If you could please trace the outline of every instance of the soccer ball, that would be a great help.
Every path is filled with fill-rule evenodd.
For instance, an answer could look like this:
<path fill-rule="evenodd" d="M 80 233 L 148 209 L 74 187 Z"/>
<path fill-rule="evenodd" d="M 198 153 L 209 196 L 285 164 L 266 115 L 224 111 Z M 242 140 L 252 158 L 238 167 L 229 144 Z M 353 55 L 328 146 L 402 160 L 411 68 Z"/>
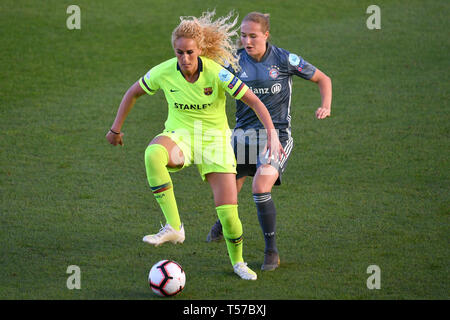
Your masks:
<path fill-rule="evenodd" d="M 151 288 L 153 292 L 159 296 L 166 297 L 175 296 L 184 289 L 185 283 L 185 273 L 183 269 L 177 262 L 169 260 L 162 260 L 154 264 L 149 273 L 148 281 Z"/>

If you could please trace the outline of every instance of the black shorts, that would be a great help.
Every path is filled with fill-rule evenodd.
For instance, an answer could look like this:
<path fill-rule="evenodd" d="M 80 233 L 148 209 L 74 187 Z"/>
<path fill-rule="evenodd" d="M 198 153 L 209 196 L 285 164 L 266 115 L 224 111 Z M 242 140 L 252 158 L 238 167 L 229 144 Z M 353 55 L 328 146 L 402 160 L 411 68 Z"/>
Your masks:
<path fill-rule="evenodd" d="M 267 163 L 267 158 L 262 154 L 267 140 L 264 134 L 260 134 L 260 132 L 252 131 L 234 130 L 232 137 L 232 143 L 236 158 L 237 166 L 237 179 L 247 176 L 251 176 L 253 177 L 260 166 Z M 280 185 L 281 183 L 282 174 L 286 168 L 289 156 L 293 148 L 294 144 L 292 136 L 280 136 L 279 138 L 286 154 L 282 156 L 280 161 L 271 165 L 278 170 L 279 175 L 275 185 Z M 265 133 L 265 131 L 260 130 Z"/>

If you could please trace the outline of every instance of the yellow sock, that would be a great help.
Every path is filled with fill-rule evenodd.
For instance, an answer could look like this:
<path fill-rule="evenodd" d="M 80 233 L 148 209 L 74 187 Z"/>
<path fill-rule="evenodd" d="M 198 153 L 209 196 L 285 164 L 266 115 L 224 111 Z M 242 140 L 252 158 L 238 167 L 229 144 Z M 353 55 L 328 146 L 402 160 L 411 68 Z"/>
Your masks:
<path fill-rule="evenodd" d="M 155 197 L 166 219 L 166 222 L 176 230 L 180 230 L 181 224 L 171 179 L 170 175 L 166 167 L 169 159 L 167 150 L 164 146 L 157 144 L 153 144 L 148 146 L 145 152 L 145 163 L 148 182 Z"/>
<path fill-rule="evenodd" d="M 226 242 L 228 252 L 231 262 L 233 266 L 239 262 L 244 262 L 243 255 L 242 256 L 243 248 L 243 231 L 241 222 L 238 216 L 238 212 L 237 205 L 224 205 L 216 207 L 217 213 L 222 225 L 223 232 Z"/>

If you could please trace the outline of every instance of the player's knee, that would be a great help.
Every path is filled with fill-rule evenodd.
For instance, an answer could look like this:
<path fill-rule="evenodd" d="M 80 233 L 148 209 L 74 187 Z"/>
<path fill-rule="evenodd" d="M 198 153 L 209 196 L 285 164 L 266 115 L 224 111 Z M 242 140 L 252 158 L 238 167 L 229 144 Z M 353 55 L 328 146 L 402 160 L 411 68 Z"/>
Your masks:
<path fill-rule="evenodd" d="M 156 168 L 161 166 L 166 166 L 168 162 L 168 153 L 165 147 L 161 145 L 157 144 L 151 144 L 146 148 L 145 153 L 145 164 L 147 169 L 148 169 Z"/>
<path fill-rule="evenodd" d="M 271 192 L 273 186 L 278 178 L 279 174 L 277 169 L 270 165 L 265 165 L 258 168 L 256 175 L 254 177 L 252 185 L 252 193 L 262 193 Z"/>

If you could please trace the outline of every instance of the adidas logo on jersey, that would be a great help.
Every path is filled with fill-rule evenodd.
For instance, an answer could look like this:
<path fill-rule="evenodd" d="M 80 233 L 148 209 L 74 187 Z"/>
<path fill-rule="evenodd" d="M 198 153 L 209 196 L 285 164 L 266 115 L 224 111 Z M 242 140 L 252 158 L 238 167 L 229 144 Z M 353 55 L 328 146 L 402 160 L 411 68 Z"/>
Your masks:
<path fill-rule="evenodd" d="M 248 77 L 245 71 L 244 71 L 240 74 L 240 78 L 248 78 Z"/>

